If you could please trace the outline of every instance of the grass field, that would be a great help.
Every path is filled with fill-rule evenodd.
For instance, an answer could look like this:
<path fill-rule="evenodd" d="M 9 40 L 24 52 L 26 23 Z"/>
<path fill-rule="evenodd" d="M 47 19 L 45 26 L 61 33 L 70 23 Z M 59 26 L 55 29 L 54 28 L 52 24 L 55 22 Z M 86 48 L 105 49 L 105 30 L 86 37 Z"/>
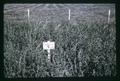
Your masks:
<path fill-rule="evenodd" d="M 5 4 L 4 7 L 4 74 L 6 78 L 28 78 L 51 77 L 78 77 L 101 76 L 116 76 L 116 42 L 115 44 L 116 36 L 116 29 L 115 24 L 116 26 L 115 17 L 115 5 L 113 4 Z M 51 50 L 51 62 L 48 62 L 47 55 L 48 57 L 48 55 L 47 51 L 44 51 L 42 47 L 43 42 L 48 40 L 56 42 L 55 43 L 55 50 Z M 68 17 L 68 9 L 71 9 L 71 19 L 69 22 Z M 108 23 L 108 12 L 109 8 L 111 10 L 110 21 L 110 23 Z M 30 9 L 30 16 L 28 19 L 27 13 L 27 9 Z"/>

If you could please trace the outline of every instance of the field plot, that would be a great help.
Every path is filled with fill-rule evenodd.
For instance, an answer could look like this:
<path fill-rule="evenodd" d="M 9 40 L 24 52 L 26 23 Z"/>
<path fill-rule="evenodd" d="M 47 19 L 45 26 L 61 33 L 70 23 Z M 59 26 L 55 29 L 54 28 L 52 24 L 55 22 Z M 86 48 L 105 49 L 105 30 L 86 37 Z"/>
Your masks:
<path fill-rule="evenodd" d="M 6 78 L 28 78 L 51 77 L 78 77 L 101 76 L 116 76 L 116 42 L 115 44 L 116 36 L 116 29 L 115 24 L 116 26 L 115 15 L 115 5 L 113 4 L 5 4 L 4 7 L 4 74 Z M 48 52 L 45 50 L 43 50 L 43 42 L 48 42 L 46 41 L 51 41 L 55 42 L 55 48 L 54 50 L 50 50 L 50 61 L 48 61 Z"/>

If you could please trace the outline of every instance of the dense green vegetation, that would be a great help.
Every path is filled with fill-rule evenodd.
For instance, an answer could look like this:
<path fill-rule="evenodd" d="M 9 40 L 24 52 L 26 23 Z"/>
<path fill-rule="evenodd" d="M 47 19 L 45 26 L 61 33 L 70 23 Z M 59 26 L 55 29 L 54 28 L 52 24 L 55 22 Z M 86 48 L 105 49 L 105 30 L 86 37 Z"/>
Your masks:
<path fill-rule="evenodd" d="M 102 21 L 102 19 L 98 19 L 96 15 L 94 22 L 89 22 L 85 21 L 77 20 L 77 24 L 73 24 L 66 20 L 62 20 L 59 26 L 56 26 L 54 22 L 50 22 L 45 25 L 45 24 L 41 23 L 37 24 L 29 21 L 20 23 L 16 23 L 16 21 L 12 21 L 8 19 L 4 19 L 4 71 L 5 77 L 10 78 L 28 78 L 28 77 L 32 78 L 37 77 L 35 78 L 42 77 L 78 77 L 99 76 L 115 76 L 116 74 L 116 42 L 115 44 L 116 36 L 115 21 L 110 22 L 109 24 L 106 22 Z M 55 42 L 55 50 L 51 50 L 51 62 L 48 62 L 47 55 L 47 51 L 43 51 L 42 45 L 43 41 L 47 41 L 50 40 Z"/>

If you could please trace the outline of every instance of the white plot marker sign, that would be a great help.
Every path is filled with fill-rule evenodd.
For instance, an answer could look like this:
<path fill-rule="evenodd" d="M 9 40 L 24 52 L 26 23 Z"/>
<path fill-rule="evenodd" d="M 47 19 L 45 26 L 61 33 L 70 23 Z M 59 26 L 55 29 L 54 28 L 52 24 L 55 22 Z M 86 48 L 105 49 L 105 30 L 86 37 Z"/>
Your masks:
<path fill-rule="evenodd" d="M 48 42 L 43 42 L 43 50 L 47 50 L 48 54 L 48 59 L 50 62 L 51 54 L 50 56 L 50 51 L 51 49 L 55 49 L 55 42 L 54 42 L 46 41 Z"/>
<path fill-rule="evenodd" d="M 69 13 L 68 20 L 70 20 L 70 17 L 71 13 L 70 15 L 71 11 L 69 8 Z"/>
<path fill-rule="evenodd" d="M 109 9 L 108 14 L 108 24 L 110 21 L 110 15 L 111 11 Z"/>

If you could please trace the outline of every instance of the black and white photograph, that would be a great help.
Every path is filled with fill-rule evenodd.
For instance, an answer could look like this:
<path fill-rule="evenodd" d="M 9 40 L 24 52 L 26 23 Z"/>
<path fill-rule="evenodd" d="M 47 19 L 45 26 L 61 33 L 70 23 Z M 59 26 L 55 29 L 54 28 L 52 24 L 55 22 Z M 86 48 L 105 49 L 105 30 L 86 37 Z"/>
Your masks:
<path fill-rule="evenodd" d="M 51 3 L 53 4 L 47 3 L 38 3 L 40 4 L 30 3 L 29 4 L 23 3 L 18 4 L 16 3 L 9 3 L 4 5 L 3 14 L 4 36 L 4 63 L 4 74 L 5 78 L 30 78 L 53 77 L 100 77 L 107 76 L 109 77 L 116 76 L 116 26 L 115 9 L 115 4 L 95 4 L 97 3 L 89 4 L 69 4 L 67 3 L 63 4 Z"/>

